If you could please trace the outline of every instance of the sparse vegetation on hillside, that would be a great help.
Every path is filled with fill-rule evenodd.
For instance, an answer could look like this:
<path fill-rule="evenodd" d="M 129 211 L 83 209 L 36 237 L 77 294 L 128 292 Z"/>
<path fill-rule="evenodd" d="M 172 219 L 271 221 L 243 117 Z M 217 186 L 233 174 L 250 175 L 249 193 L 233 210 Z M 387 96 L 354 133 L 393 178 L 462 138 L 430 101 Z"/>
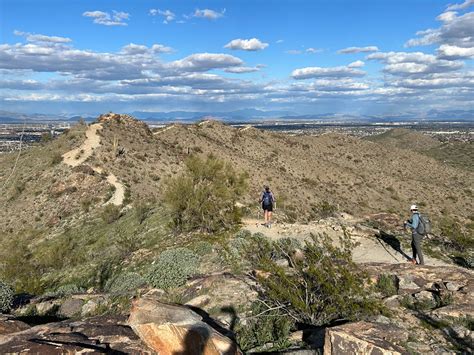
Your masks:
<path fill-rule="evenodd" d="M 181 174 L 167 181 L 164 199 L 171 214 L 174 229 L 179 232 L 194 231 L 200 231 L 213 232 L 228 229 L 240 222 L 241 214 L 240 208 L 235 205 L 244 192 L 247 176 L 243 173 L 237 173 L 231 164 L 218 159 L 213 156 L 209 156 L 204 160 L 196 155 L 185 160 L 186 170 Z"/>

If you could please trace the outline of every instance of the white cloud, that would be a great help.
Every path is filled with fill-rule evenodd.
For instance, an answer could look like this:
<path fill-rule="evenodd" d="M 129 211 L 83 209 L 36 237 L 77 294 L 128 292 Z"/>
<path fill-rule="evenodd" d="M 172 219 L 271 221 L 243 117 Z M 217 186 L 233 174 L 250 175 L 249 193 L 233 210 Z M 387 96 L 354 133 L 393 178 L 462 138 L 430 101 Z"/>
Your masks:
<path fill-rule="evenodd" d="M 362 61 L 360 60 L 356 60 L 358 61 L 353 62 L 348 65 L 349 68 L 359 68 L 364 66 L 366 64 Z"/>
<path fill-rule="evenodd" d="M 39 34 L 33 34 L 26 32 L 15 30 L 13 35 L 25 37 L 28 42 L 39 42 L 60 43 L 68 43 L 72 41 L 70 38 L 55 36 L 50 36 Z"/>
<path fill-rule="evenodd" d="M 260 70 L 260 69 L 258 66 L 254 67 L 247 67 L 241 66 L 243 67 L 232 67 L 224 69 L 225 72 L 231 73 L 235 73 L 239 74 L 244 73 L 256 72 Z"/>
<path fill-rule="evenodd" d="M 447 72 L 457 70 L 463 67 L 463 62 L 440 59 L 433 55 L 420 52 L 378 52 L 367 56 L 367 60 L 379 60 L 386 64 L 383 71 L 396 75 L 402 75 L 423 74 Z"/>
<path fill-rule="evenodd" d="M 474 47 L 468 48 L 464 48 L 452 45 L 443 44 L 438 48 L 437 53 L 439 58 L 447 59 L 451 59 L 474 58 Z"/>
<path fill-rule="evenodd" d="M 197 53 L 176 61 L 169 63 L 168 67 L 172 69 L 176 69 L 182 71 L 190 72 L 194 72 L 207 71 L 213 69 L 221 69 L 240 66 L 244 63 L 240 58 L 225 54 L 201 53 Z"/>
<path fill-rule="evenodd" d="M 315 48 L 309 47 L 311 48 L 307 48 L 305 51 L 308 53 L 318 53 L 324 51 L 321 49 Z"/>
<path fill-rule="evenodd" d="M 368 46 L 364 47 L 350 47 L 337 51 L 337 53 L 342 54 L 362 53 L 373 52 L 375 52 L 379 50 L 377 46 Z"/>
<path fill-rule="evenodd" d="M 155 16 L 159 15 L 163 17 L 164 17 L 163 23 L 166 24 L 167 24 L 175 19 L 176 16 L 175 13 L 171 12 L 170 10 L 150 9 L 149 12 L 150 15 Z"/>
<path fill-rule="evenodd" d="M 297 80 L 315 78 L 323 78 L 328 77 L 339 78 L 350 77 L 365 76 L 366 72 L 346 66 L 340 66 L 336 67 L 309 67 L 297 69 L 292 72 L 291 76 Z"/>
<path fill-rule="evenodd" d="M 452 11 L 448 11 L 443 13 L 437 17 L 437 20 L 444 22 L 449 22 L 453 21 L 456 17 L 457 16 L 457 12 Z"/>
<path fill-rule="evenodd" d="M 466 48 L 470 48 L 474 47 L 474 12 L 470 12 L 458 17 L 456 13 L 442 14 L 437 18 L 444 22 L 440 28 L 423 30 L 416 33 L 419 38 L 411 39 L 405 43 L 405 47 L 421 46 L 435 44 L 446 44 Z"/>
<path fill-rule="evenodd" d="M 450 4 L 447 8 L 448 11 L 455 10 L 462 10 L 466 9 L 471 6 L 474 5 L 474 0 L 465 0 L 463 3 L 459 4 Z"/>
<path fill-rule="evenodd" d="M 161 44 L 155 44 L 151 46 L 153 47 L 148 48 L 147 46 L 143 45 L 139 45 L 132 43 L 129 44 L 123 47 L 121 52 L 127 55 L 147 55 L 165 53 L 170 53 L 174 50 L 170 47 L 165 46 Z"/>
<path fill-rule="evenodd" d="M 275 43 L 278 44 L 282 43 L 285 41 L 282 39 L 277 40 Z"/>
<path fill-rule="evenodd" d="M 249 39 L 235 39 L 226 44 L 224 47 L 229 49 L 236 50 L 255 51 L 262 50 L 269 46 L 269 44 L 267 43 L 262 42 L 258 39 L 256 38 L 253 38 Z"/>
<path fill-rule="evenodd" d="M 226 10 L 224 9 L 220 12 L 214 10 L 208 9 L 196 9 L 192 17 L 203 18 L 209 19 L 211 20 L 215 20 L 224 16 Z"/>
<path fill-rule="evenodd" d="M 112 14 L 107 12 L 97 11 L 87 11 L 83 13 L 83 17 L 90 17 L 94 19 L 93 23 L 108 26 L 127 26 L 127 23 L 125 21 L 129 19 L 130 15 L 125 12 L 121 12 L 113 10 Z"/>

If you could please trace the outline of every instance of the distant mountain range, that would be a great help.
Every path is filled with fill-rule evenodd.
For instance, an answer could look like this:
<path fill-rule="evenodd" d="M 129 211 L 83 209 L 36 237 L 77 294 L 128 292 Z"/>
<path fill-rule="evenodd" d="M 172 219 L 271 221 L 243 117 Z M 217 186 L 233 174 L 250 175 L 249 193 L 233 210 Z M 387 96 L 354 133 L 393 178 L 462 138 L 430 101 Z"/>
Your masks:
<path fill-rule="evenodd" d="M 149 122 L 193 122 L 208 118 L 212 118 L 228 122 L 282 121 L 310 121 L 315 120 L 319 121 L 342 122 L 365 122 L 369 123 L 380 122 L 435 121 L 453 121 L 474 122 L 474 110 L 451 110 L 447 111 L 431 110 L 422 115 L 412 113 L 378 116 L 380 115 L 357 115 L 330 113 L 318 114 L 294 115 L 288 111 L 266 111 L 255 109 L 241 109 L 228 112 L 212 112 L 180 111 L 160 112 L 138 111 L 131 112 L 130 115 L 139 119 Z M 76 122 L 82 119 L 89 122 L 95 120 L 98 115 L 85 115 L 45 114 L 39 113 L 27 114 L 4 111 L 0 110 L 0 123 L 22 123 L 24 122 L 33 123 L 65 121 Z"/>

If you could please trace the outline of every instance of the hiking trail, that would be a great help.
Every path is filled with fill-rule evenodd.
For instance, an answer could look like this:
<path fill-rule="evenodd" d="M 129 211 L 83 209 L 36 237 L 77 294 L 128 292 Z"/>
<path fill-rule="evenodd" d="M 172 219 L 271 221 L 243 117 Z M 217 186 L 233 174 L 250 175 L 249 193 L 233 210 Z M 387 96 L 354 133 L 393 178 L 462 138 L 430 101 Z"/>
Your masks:
<path fill-rule="evenodd" d="M 63 154 L 63 163 L 72 167 L 76 167 L 84 163 L 93 154 L 94 150 L 100 146 L 100 136 L 97 134 L 98 130 L 103 129 L 102 124 L 98 123 L 94 123 L 87 128 L 85 141 L 77 148 Z M 117 178 L 114 174 L 110 173 L 106 179 L 109 184 L 115 187 L 114 193 L 110 199 L 103 204 L 105 205 L 112 204 L 118 206 L 122 205 L 125 197 L 125 187 Z M 104 173 L 101 167 L 91 167 L 94 171 L 100 174 Z"/>
<path fill-rule="evenodd" d="M 401 246 L 398 241 L 403 239 L 410 242 L 409 234 L 401 236 L 393 236 L 389 239 L 377 238 L 378 230 L 361 224 L 362 220 L 356 218 L 345 214 L 341 220 L 335 218 L 312 222 L 308 224 L 290 223 L 284 223 L 278 222 L 272 224 L 271 228 L 268 228 L 263 225 L 263 219 L 256 219 L 252 218 L 244 219 L 242 228 L 254 233 L 260 232 L 268 238 L 272 240 L 276 240 L 287 237 L 294 238 L 302 242 L 311 240 L 310 234 L 320 234 L 325 233 L 337 244 L 339 237 L 344 235 L 343 229 L 343 225 L 354 241 L 359 243 L 354 249 L 352 253 L 353 259 L 356 263 L 365 263 L 376 262 L 392 264 L 407 263 L 407 257 L 411 256 L 411 249 Z M 440 260 L 429 256 L 424 253 L 425 265 L 440 266 L 452 265 Z M 393 245 L 395 241 L 395 249 Z"/>

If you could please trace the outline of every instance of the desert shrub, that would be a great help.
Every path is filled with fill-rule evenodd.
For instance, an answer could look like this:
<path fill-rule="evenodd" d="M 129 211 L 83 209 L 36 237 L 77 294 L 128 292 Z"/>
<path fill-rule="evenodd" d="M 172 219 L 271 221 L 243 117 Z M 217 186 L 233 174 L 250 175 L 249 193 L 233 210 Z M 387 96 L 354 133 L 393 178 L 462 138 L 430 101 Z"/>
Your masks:
<path fill-rule="evenodd" d="M 141 224 L 142 224 L 148 216 L 152 208 L 151 204 L 150 204 L 146 202 L 142 202 L 138 204 L 137 205 L 135 209 L 135 215 L 140 225 Z"/>
<path fill-rule="evenodd" d="M 19 236 L 7 242 L 0 254 L 0 275 L 5 281 L 9 282 L 16 292 L 26 292 L 34 294 L 40 294 L 43 290 L 43 285 L 41 279 L 43 272 L 43 267 L 34 256 L 30 249 L 28 247 L 28 238 L 25 236 Z"/>
<path fill-rule="evenodd" d="M 60 297 L 67 296 L 72 294 L 76 294 L 85 292 L 85 289 L 75 284 L 66 284 L 57 288 L 55 292 L 54 292 L 56 296 L 62 296 Z"/>
<path fill-rule="evenodd" d="M 116 206 L 112 204 L 108 204 L 103 208 L 101 213 L 101 217 L 105 223 L 110 224 L 114 222 L 120 218 L 121 216 L 121 210 L 120 206 Z"/>
<path fill-rule="evenodd" d="M 0 281 L 0 313 L 6 312 L 10 310 L 13 301 L 14 293 L 12 288 L 2 281 Z"/>
<path fill-rule="evenodd" d="M 211 232 L 228 229 L 240 222 L 241 214 L 240 208 L 236 207 L 235 203 L 243 193 L 246 187 L 246 174 L 236 173 L 231 164 L 210 156 L 205 160 L 193 155 L 185 161 L 185 172 L 167 181 L 165 187 L 164 200 L 171 214 L 173 229 L 178 232 L 197 230 Z"/>
<path fill-rule="evenodd" d="M 339 246 L 334 246 L 330 238 L 326 235 L 312 235 L 312 242 L 307 242 L 304 249 L 305 259 L 291 261 L 293 267 L 290 272 L 284 267 L 280 266 L 264 255 L 260 260 L 259 268 L 272 274 L 269 278 L 259 278 L 263 291 L 262 296 L 270 307 L 277 307 L 296 321 L 316 325 L 328 324 L 340 319 L 354 320 L 361 319 L 379 312 L 382 308 L 379 302 L 371 295 L 370 288 L 365 286 L 370 284 L 368 275 L 364 272 L 352 261 L 351 252 L 355 245 L 347 235 L 340 238 Z"/>
<path fill-rule="evenodd" d="M 290 318 L 284 316 L 277 310 L 269 310 L 261 302 L 257 301 L 251 305 L 249 316 L 245 318 L 245 322 L 238 322 L 235 329 L 237 342 L 243 351 L 247 351 L 251 349 L 256 350 L 260 346 L 270 343 L 274 344 L 271 349 L 265 348 L 266 352 L 270 350 L 275 351 L 286 349 L 289 344 L 288 337 L 293 324 Z"/>
<path fill-rule="evenodd" d="M 61 161 L 62 163 L 62 157 L 60 153 L 55 152 L 55 154 L 54 152 L 51 158 L 51 165 L 56 165 L 60 163 Z"/>
<path fill-rule="evenodd" d="M 132 291 L 136 291 L 137 289 L 146 285 L 146 280 L 139 274 L 135 272 L 126 272 L 121 274 L 111 279 L 107 283 L 105 287 L 107 291 L 118 294 L 125 293 Z"/>
<path fill-rule="evenodd" d="M 197 255 L 201 256 L 205 256 L 211 254 L 213 251 L 213 245 L 210 243 L 206 241 L 200 241 L 194 245 L 193 248 L 193 249 Z"/>
<path fill-rule="evenodd" d="M 315 216 L 322 219 L 334 216 L 337 211 L 337 207 L 331 204 L 327 201 L 323 201 L 317 205 L 313 206 L 312 207 L 312 211 Z"/>
<path fill-rule="evenodd" d="M 274 243 L 275 248 L 274 257 L 279 258 L 287 258 L 291 256 L 294 252 L 294 251 L 298 249 L 302 250 L 304 248 L 303 247 L 302 243 L 298 240 L 294 238 L 289 237 L 285 237 L 277 240 Z"/>
<path fill-rule="evenodd" d="M 455 251 L 462 253 L 467 253 L 474 248 L 473 229 L 468 227 L 463 227 L 457 220 L 450 218 L 444 218 L 440 223 L 441 235 L 447 239 L 447 246 Z"/>
<path fill-rule="evenodd" d="M 198 271 L 199 263 L 199 257 L 189 249 L 181 247 L 180 248 L 170 249 L 161 253 L 158 259 L 151 269 L 146 277 L 148 283 L 157 288 L 167 289 L 181 286 L 185 283 L 188 277 L 194 274 Z"/>
<path fill-rule="evenodd" d="M 377 278 L 376 289 L 380 292 L 381 292 L 384 297 L 387 297 L 398 294 L 397 279 L 395 275 L 383 274 L 382 274 Z"/>

